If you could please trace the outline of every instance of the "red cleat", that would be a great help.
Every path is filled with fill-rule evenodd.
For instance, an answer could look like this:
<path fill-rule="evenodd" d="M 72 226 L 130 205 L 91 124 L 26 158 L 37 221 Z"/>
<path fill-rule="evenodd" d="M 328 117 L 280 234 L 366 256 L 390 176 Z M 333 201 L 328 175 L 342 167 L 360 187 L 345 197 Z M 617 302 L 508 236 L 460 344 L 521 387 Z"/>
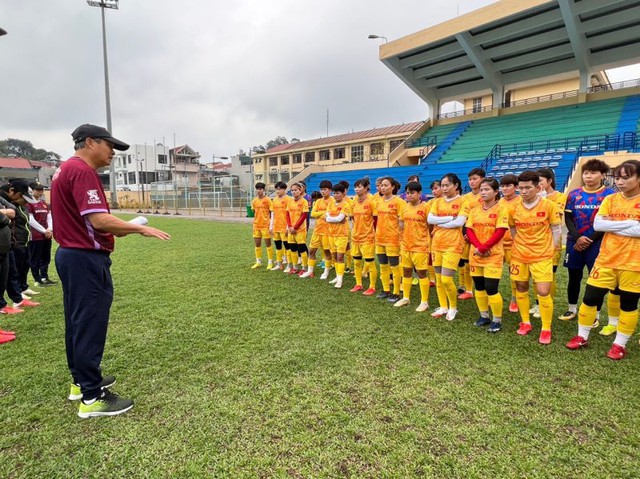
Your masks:
<path fill-rule="evenodd" d="M 11 331 L 0 330 L 0 335 L 15 336 L 16 334 L 15 332 Z"/>
<path fill-rule="evenodd" d="M 509 311 L 512 313 L 516 313 L 519 311 L 517 303 L 515 301 L 511 301 L 509 305 Z"/>
<path fill-rule="evenodd" d="M 4 307 L 0 309 L 0 314 L 17 314 L 22 313 L 25 311 L 24 310 L 19 308 L 7 306 Z"/>
<path fill-rule="evenodd" d="M 578 335 L 575 335 L 566 345 L 566 347 L 571 350 L 575 350 L 588 346 L 588 340 Z"/>
<path fill-rule="evenodd" d="M 542 330 L 539 337 L 539 343 L 545 345 L 547 345 L 551 343 L 551 331 L 549 330 Z"/>
<path fill-rule="evenodd" d="M 40 305 L 40 303 L 38 302 L 32 301 L 28 299 L 24 299 L 19 303 L 14 306 L 19 308 L 26 307 L 36 307 Z"/>
<path fill-rule="evenodd" d="M 432 281 L 430 281 L 430 287 L 435 287 L 436 285 L 436 283 Z"/>
<path fill-rule="evenodd" d="M 607 354 L 607 358 L 608 357 L 613 360 L 618 360 L 623 359 L 626 355 L 626 348 L 625 348 L 614 343 L 610 349 Z"/>
<path fill-rule="evenodd" d="M 530 323 L 521 322 L 517 331 L 518 336 L 519 335 L 526 335 L 530 333 L 532 329 L 532 327 Z"/>
<path fill-rule="evenodd" d="M 350 292 L 355 293 L 359 292 L 363 290 L 363 286 L 361 285 L 355 285 L 351 290 L 350 288 Z"/>
<path fill-rule="evenodd" d="M 299 276 L 302 276 L 305 272 L 302 268 L 300 271 L 299 269 L 297 273 L 295 273 Z"/>
<path fill-rule="evenodd" d="M 374 288 L 369 288 L 362 293 L 365 296 L 371 296 L 375 295 L 376 291 Z"/>
<path fill-rule="evenodd" d="M 16 339 L 16 337 L 11 335 L 0 335 L 0 344 L 7 343 Z"/>
<path fill-rule="evenodd" d="M 473 299 L 473 294 L 470 292 L 465 291 L 465 292 L 459 295 L 458 294 L 458 299 L 462 300 Z"/>
<path fill-rule="evenodd" d="M 296 275 L 299 274 L 300 270 L 294 269 L 292 268 L 289 272 L 288 274 L 292 275 Z"/>

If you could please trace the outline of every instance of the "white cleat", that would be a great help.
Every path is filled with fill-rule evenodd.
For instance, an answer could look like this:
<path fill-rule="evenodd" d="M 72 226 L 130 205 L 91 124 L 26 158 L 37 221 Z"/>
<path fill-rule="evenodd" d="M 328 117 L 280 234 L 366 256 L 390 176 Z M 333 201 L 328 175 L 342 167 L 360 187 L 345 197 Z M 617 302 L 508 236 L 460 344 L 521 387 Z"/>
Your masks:
<path fill-rule="evenodd" d="M 286 268 L 282 271 L 286 274 L 287 274 L 291 271 L 291 267 L 287 264 Z"/>
<path fill-rule="evenodd" d="M 320 277 L 321 280 L 325 280 L 328 279 L 330 272 L 330 270 L 326 268 Z"/>
<path fill-rule="evenodd" d="M 442 307 L 438 307 L 431 315 L 433 317 L 439 318 L 447 315 L 448 313 L 448 309 Z"/>
<path fill-rule="evenodd" d="M 402 298 L 394 303 L 394 307 L 402 307 L 407 305 L 410 303 L 410 299 L 408 298 Z"/>
<path fill-rule="evenodd" d="M 416 312 L 423 312 L 428 310 L 429 306 L 427 302 L 421 302 L 416 309 Z"/>
<path fill-rule="evenodd" d="M 301 275 L 300 274 L 300 278 L 307 278 L 312 276 L 314 271 L 310 270 L 308 271 L 307 271 Z"/>
<path fill-rule="evenodd" d="M 343 282 L 343 278 L 338 276 L 337 281 L 335 281 L 335 288 L 340 289 L 338 288 L 342 288 Z"/>
<path fill-rule="evenodd" d="M 336 284 L 338 282 L 339 278 L 340 277 L 336 277 L 330 281 L 329 280 L 329 284 Z"/>
<path fill-rule="evenodd" d="M 449 321 L 453 321 L 456 317 L 458 310 L 456 309 L 449 309 L 446 315 L 446 320 Z"/>

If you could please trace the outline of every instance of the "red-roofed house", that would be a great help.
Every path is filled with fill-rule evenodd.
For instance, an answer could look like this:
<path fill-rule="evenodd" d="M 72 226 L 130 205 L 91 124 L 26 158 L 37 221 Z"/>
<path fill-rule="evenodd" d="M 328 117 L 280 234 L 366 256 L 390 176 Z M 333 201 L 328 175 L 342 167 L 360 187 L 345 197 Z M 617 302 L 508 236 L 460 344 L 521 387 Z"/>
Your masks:
<path fill-rule="evenodd" d="M 52 176 L 55 171 L 54 167 L 47 163 L 19 157 L 5 157 L 0 159 L 0 182 L 5 182 L 9 179 L 14 178 L 22 178 L 33 181 L 37 180 L 46 187 L 50 186 Z"/>

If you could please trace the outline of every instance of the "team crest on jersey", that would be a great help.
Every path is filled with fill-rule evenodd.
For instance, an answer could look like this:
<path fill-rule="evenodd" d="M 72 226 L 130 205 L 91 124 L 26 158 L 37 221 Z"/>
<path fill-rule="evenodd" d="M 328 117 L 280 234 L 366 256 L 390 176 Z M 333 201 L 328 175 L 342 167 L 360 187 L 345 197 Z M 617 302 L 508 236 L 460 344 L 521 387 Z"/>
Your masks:
<path fill-rule="evenodd" d="M 634 208 L 639 209 L 640 209 L 640 203 L 636 203 L 638 204 L 635 204 Z"/>
<path fill-rule="evenodd" d="M 489 214 L 489 218 L 497 218 L 497 214 L 491 213 L 493 214 Z"/>
<path fill-rule="evenodd" d="M 99 195 L 97 190 L 96 189 L 92 189 L 87 191 L 87 193 L 88 199 L 87 204 L 101 204 L 102 202 Z"/>
<path fill-rule="evenodd" d="M 459 205 L 455 204 L 450 206 L 452 206 L 452 209 L 459 209 Z"/>
<path fill-rule="evenodd" d="M 425 217 L 425 212 L 423 211 L 417 211 L 417 215 L 423 217 Z"/>
<path fill-rule="evenodd" d="M 537 212 L 537 217 L 545 217 L 546 215 L 546 213 L 544 212 Z"/>

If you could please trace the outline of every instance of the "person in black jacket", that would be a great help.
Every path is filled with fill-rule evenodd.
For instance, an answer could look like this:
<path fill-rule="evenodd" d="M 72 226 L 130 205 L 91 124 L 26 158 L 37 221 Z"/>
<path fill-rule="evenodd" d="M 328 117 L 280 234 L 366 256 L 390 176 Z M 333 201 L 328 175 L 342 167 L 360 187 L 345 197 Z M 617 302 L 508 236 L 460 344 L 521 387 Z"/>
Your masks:
<path fill-rule="evenodd" d="M 11 246 L 11 239 L 12 235 L 11 228 L 11 219 L 15 217 L 15 211 L 11 205 L 5 205 L 0 202 L 0 289 L 0 297 L 1 299 L 6 288 L 8 273 L 8 256 Z M 0 344 L 15 340 L 15 333 L 0 329 Z M 0 313 L 5 312 L 1 308 Z"/>

